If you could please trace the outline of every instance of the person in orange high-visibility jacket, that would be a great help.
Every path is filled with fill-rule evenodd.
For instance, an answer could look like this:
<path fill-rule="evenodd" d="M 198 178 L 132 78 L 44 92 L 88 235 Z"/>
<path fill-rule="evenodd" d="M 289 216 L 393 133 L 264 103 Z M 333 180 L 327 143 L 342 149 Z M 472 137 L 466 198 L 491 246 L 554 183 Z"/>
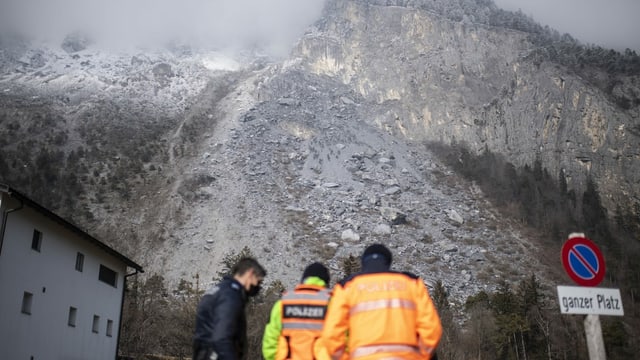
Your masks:
<path fill-rule="evenodd" d="M 334 288 L 323 331 L 316 347 L 316 357 L 328 356 L 333 360 L 347 358 L 353 360 L 414 360 L 435 358 L 435 351 L 442 334 L 441 322 L 434 305 L 422 280 L 416 276 L 406 273 L 390 271 L 392 257 L 390 251 L 382 244 L 373 244 L 365 250 L 361 259 L 362 271 L 338 283 Z"/>
<path fill-rule="evenodd" d="M 328 269 L 320 263 L 313 263 L 308 266 L 303 273 L 301 284 L 297 285 L 293 291 L 288 291 L 283 294 L 281 300 L 275 303 L 270 314 L 270 320 L 265 329 L 262 346 L 264 360 L 314 360 L 314 346 L 321 333 L 323 326 L 330 295 L 329 285 L 330 277 Z"/>

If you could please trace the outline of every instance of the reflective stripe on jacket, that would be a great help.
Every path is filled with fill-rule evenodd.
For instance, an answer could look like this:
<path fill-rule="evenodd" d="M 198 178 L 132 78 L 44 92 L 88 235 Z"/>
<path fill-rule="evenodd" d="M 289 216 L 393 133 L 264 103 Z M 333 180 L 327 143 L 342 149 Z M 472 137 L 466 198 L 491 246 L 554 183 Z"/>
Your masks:
<path fill-rule="evenodd" d="M 285 293 L 281 299 L 272 308 L 270 320 L 265 329 L 262 346 L 262 352 L 265 360 L 278 360 L 289 359 L 298 360 L 313 359 L 313 349 L 314 343 L 321 333 L 323 323 L 330 295 L 330 291 L 326 289 L 326 284 L 320 278 L 314 277 L 305 278 L 304 284 L 298 286 L 292 291 Z"/>
<path fill-rule="evenodd" d="M 292 359 L 295 360 L 314 360 L 313 349 L 315 341 L 321 334 L 330 296 L 330 292 L 323 287 L 313 285 L 303 284 L 296 287 L 294 291 L 285 293 L 282 298 L 281 304 L 282 324 L 282 328 L 276 360 Z"/>
<path fill-rule="evenodd" d="M 410 274 L 389 272 L 361 273 L 335 286 L 321 339 L 324 350 L 334 359 L 339 359 L 348 350 L 348 358 L 356 360 L 395 359 L 430 359 L 441 337 L 442 329 L 439 317 L 422 280 Z"/>

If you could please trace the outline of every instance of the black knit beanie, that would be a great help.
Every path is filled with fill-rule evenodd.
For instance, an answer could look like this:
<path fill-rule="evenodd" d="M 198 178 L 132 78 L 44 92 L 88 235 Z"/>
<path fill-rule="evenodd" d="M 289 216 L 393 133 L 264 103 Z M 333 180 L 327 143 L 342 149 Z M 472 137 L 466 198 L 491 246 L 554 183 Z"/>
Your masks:
<path fill-rule="evenodd" d="M 362 264 L 371 259 L 384 258 L 387 265 L 391 265 L 392 259 L 392 255 L 389 249 L 385 246 L 381 244 L 373 244 L 366 248 L 361 258 Z"/>
<path fill-rule="evenodd" d="M 306 267 L 303 273 L 302 278 L 302 282 L 306 278 L 312 276 L 318 277 L 324 281 L 328 286 L 330 282 L 330 275 L 328 269 L 322 264 L 318 262 L 314 262 Z"/>

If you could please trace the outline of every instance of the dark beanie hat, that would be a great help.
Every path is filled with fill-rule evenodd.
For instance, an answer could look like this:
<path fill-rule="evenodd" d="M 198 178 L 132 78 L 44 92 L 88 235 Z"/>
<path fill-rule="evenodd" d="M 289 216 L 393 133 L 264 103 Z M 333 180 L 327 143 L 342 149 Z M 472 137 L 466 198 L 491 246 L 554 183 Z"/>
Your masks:
<path fill-rule="evenodd" d="M 302 278 L 302 282 L 306 278 L 312 276 L 318 277 L 324 281 L 328 286 L 330 282 L 330 275 L 328 269 L 322 264 L 318 262 L 314 262 L 306 267 L 303 273 Z"/>
<path fill-rule="evenodd" d="M 363 264 L 368 260 L 380 258 L 384 258 L 387 265 L 391 265 L 392 259 L 392 255 L 389 249 L 385 246 L 381 244 L 373 244 L 366 248 L 362 256 L 361 261 Z"/>

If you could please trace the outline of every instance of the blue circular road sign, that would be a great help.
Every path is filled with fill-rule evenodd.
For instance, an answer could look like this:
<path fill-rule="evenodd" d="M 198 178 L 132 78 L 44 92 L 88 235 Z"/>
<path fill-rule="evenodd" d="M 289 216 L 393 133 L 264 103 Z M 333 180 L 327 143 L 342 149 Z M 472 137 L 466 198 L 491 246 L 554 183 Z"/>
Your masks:
<path fill-rule="evenodd" d="M 582 237 L 572 237 L 565 242 L 562 249 L 562 262 L 566 272 L 578 285 L 587 286 L 597 286 L 603 280 L 605 273 L 605 264 L 603 255 L 597 246 L 589 239 Z"/>

